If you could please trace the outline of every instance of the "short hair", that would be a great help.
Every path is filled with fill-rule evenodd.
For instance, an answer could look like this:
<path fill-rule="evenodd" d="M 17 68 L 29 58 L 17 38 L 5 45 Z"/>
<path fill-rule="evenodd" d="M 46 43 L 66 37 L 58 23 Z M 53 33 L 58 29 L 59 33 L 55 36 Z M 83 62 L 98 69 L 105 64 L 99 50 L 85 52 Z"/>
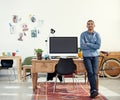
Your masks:
<path fill-rule="evenodd" d="M 88 20 L 87 23 L 89 22 L 93 22 L 94 24 L 94 21 L 92 20 Z"/>

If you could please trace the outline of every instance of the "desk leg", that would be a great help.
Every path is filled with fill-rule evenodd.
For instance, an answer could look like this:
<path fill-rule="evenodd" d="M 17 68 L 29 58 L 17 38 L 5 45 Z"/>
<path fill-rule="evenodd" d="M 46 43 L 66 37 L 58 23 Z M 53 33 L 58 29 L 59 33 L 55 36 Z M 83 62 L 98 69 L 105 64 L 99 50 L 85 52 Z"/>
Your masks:
<path fill-rule="evenodd" d="M 98 91 L 99 89 L 99 73 L 97 76 L 97 82 L 96 83 Z"/>
<path fill-rule="evenodd" d="M 33 88 L 33 92 L 35 92 L 35 90 L 37 87 L 37 85 L 38 73 L 32 73 L 32 80 Z"/>
<path fill-rule="evenodd" d="M 17 60 L 17 65 L 18 77 L 18 81 L 22 80 L 21 79 L 21 74 L 22 68 L 21 59 L 17 59 L 16 62 Z"/>

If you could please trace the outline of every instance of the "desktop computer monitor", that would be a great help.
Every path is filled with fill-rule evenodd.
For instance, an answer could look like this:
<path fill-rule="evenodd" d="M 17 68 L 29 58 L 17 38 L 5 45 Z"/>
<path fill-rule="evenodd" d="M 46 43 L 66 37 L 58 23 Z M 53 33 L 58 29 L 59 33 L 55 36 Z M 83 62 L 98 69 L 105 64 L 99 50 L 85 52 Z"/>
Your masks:
<path fill-rule="evenodd" d="M 78 38 L 76 37 L 50 37 L 49 40 L 49 56 L 58 56 L 62 57 L 71 56 L 77 56 L 78 50 Z"/>

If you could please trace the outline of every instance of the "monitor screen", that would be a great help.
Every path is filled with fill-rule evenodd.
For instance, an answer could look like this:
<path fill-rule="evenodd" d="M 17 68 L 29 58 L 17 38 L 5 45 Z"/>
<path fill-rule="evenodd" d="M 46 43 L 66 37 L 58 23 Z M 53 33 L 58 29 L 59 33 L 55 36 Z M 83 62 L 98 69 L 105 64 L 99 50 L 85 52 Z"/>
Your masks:
<path fill-rule="evenodd" d="M 49 40 L 49 53 L 52 54 L 69 54 L 67 55 L 72 54 L 77 54 L 78 52 L 78 38 L 76 37 L 50 37 Z"/>

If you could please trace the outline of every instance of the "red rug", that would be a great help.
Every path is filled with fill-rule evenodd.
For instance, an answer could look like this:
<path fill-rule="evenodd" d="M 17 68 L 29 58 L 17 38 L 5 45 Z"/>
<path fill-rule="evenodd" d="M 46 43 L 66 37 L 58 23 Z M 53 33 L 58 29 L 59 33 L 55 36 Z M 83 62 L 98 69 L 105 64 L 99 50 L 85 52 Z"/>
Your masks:
<path fill-rule="evenodd" d="M 90 95 L 89 92 L 89 85 L 84 83 L 79 83 L 77 86 L 78 87 L 74 87 L 77 85 L 75 85 L 72 83 L 57 83 L 56 91 L 57 92 L 53 93 L 53 84 L 55 83 L 49 82 L 43 82 L 45 83 L 41 82 L 43 83 L 39 83 L 35 92 L 33 96 L 33 100 L 107 100 L 104 96 L 99 93 L 99 94 L 96 98 L 92 99 L 88 96 Z"/>

